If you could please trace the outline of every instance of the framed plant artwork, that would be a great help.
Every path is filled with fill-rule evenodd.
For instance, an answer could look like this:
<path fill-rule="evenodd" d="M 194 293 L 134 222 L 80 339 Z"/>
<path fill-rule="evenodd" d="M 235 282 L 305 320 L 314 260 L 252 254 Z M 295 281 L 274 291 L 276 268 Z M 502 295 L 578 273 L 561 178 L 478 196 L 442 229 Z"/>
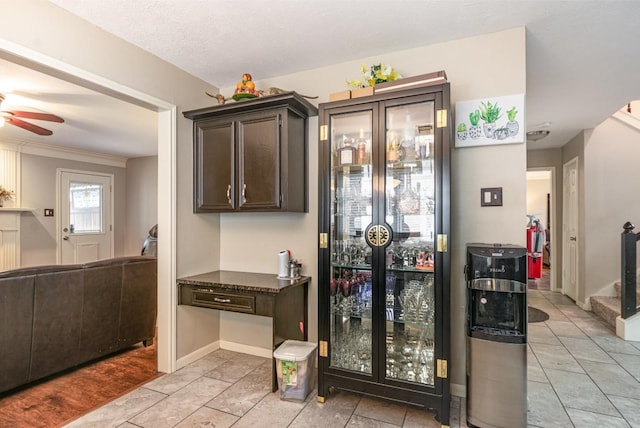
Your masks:
<path fill-rule="evenodd" d="M 456 102 L 455 111 L 455 148 L 504 144 L 524 143 L 526 131 L 525 126 L 525 99 L 524 94 L 496 97 L 489 97 L 476 100 Z"/>

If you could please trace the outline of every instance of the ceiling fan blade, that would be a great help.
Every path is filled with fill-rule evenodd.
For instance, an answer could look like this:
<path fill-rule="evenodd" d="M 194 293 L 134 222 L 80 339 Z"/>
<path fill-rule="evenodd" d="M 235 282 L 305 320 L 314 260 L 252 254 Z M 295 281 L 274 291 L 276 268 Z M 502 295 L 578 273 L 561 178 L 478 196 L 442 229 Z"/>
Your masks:
<path fill-rule="evenodd" d="M 21 120 L 13 117 L 9 117 L 5 119 L 8 123 L 22 128 L 37 134 L 45 136 L 52 135 L 53 133 L 52 131 L 30 123 Z"/>
<path fill-rule="evenodd" d="M 54 122 L 63 123 L 64 119 L 58 116 L 52 114 L 23 111 L 16 111 L 12 110 L 11 112 L 15 118 L 16 117 L 39 120 L 50 121 Z"/>

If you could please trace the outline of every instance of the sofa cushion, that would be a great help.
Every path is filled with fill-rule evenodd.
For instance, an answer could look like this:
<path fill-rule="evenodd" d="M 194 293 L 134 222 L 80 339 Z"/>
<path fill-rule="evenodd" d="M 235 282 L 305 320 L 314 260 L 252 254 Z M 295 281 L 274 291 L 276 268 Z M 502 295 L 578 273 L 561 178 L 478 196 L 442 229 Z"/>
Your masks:
<path fill-rule="evenodd" d="M 122 265 L 115 264 L 84 269 L 84 281 L 82 325 L 80 340 L 80 350 L 83 360 L 93 359 L 118 350 L 118 328 L 120 320 L 120 306 L 122 286 Z"/>
<path fill-rule="evenodd" d="M 0 391 L 4 391 L 26 383 L 29 378 L 29 358 L 32 342 L 33 305 L 34 283 L 35 277 L 32 275 L 18 277 L 0 278 Z"/>
<path fill-rule="evenodd" d="M 133 260 L 123 265 L 122 297 L 121 306 L 121 317 L 119 331 L 119 344 L 123 346 L 154 338 L 157 310 L 157 259 L 149 257 L 141 257 L 137 260 Z"/>
<path fill-rule="evenodd" d="M 30 380 L 38 379 L 76 365 L 80 363 L 79 347 L 81 327 L 83 296 L 83 269 L 80 269 L 37 275 L 35 281 L 35 291 L 33 304 L 34 314 Z"/>

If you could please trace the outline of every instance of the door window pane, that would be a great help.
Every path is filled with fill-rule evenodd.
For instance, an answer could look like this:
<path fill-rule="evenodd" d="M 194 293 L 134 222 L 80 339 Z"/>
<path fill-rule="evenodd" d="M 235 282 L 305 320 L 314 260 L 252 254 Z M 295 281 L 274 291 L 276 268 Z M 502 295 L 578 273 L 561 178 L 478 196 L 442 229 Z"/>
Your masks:
<path fill-rule="evenodd" d="M 69 224 L 73 226 L 73 233 L 103 233 L 103 208 L 102 204 L 103 186 L 99 184 L 76 182 L 70 182 L 69 191 L 70 191 L 69 206 L 70 219 Z"/>

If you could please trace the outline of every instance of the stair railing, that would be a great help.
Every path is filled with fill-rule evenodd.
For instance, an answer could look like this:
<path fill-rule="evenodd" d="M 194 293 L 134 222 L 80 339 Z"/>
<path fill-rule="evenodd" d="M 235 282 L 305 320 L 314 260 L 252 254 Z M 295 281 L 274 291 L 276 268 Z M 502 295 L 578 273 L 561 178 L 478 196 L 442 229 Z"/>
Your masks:
<path fill-rule="evenodd" d="M 622 239 L 621 276 L 622 285 L 621 286 L 621 318 L 625 319 L 634 315 L 639 311 L 637 307 L 636 296 L 637 273 L 636 269 L 637 249 L 637 243 L 640 239 L 640 233 L 633 233 L 634 227 L 632 223 L 626 222 L 623 227 Z"/>

